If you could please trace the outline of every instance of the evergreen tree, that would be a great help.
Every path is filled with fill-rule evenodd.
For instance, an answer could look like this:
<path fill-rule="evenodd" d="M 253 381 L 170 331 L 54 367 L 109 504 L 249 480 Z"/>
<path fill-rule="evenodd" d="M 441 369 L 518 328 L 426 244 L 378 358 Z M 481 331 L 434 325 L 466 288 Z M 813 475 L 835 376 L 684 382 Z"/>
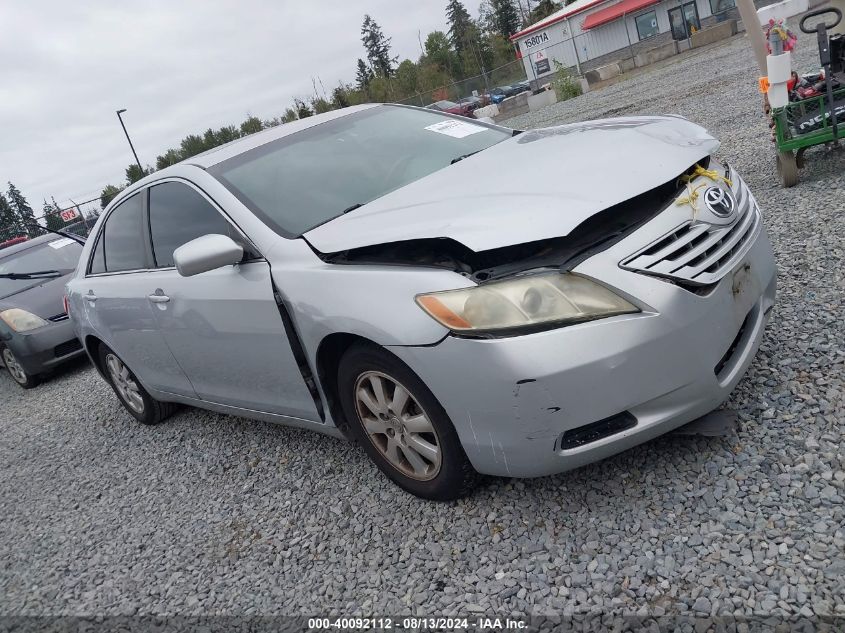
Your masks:
<path fill-rule="evenodd" d="M 424 44 L 425 52 L 424 63 L 436 66 L 438 70 L 452 75 L 455 69 L 456 61 L 454 53 L 451 48 L 448 36 L 441 31 L 432 31 L 427 37 Z"/>
<path fill-rule="evenodd" d="M 530 13 L 530 23 L 535 23 L 543 19 L 556 12 L 560 8 L 558 4 L 552 0 L 540 0 L 538 3 Z"/>
<path fill-rule="evenodd" d="M 446 10 L 447 21 L 449 25 L 448 33 L 450 42 L 456 53 L 460 56 L 470 47 L 475 30 L 473 21 L 464 5 L 458 0 L 449 0 Z"/>
<path fill-rule="evenodd" d="M 491 0 L 491 2 L 496 29 L 503 37 L 508 38 L 518 31 L 520 26 L 520 19 L 519 14 L 514 4 L 513 0 Z"/>
<path fill-rule="evenodd" d="M 202 141 L 203 139 L 203 144 L 206 149 L 211 149 L 219 145 L 214 131 L 209 127 L 203 134 Z"/>
<path fill-rule="evenodd" d="M 182 159 L 178 150 L 173 149 L 169 149 L 166 153 L 157 157 L 156 162 L 156 169 L 164 169 L 164 168 L 177 163 L 181 161 Z"/>
<path fill-rule="evenodd" d="M 356 78 L 357 88 L 366 93 L 373 78 L 373 72 L 360 57 L 357 62 L 357 69 Z"/>
<path fill-rule="evenodd" d="M 9 204 L 4 194 L 0 191 L 0 242 L 8 240 L 20 236 L 24 233 L 21 229 L 19 219 Z"/>
<path fill-rule="evenodd" d="M 361 30 L 362 40 L 371 67 L 377 76 L 388 78 L 394 74 L 398 57 L 391 57 L 390 50 L 391 38 L 386 37 L 383 33 L 380 26 L 369 15 L 365 15 Z"/>
<path fill-rule="evenodd" d="M 101 192 L 100 199 L 101 207 L 104 211 L 108 205 L 122 190 L 122 188 L 119 188 L 113 185 L 107 185 Z"/>
<path fill-rule="evenodd" d="M 43 205 L 43 213 L 44 223 L 47 228 L 55 230 L 60 229 L 65 225 L 60 215 L 60 210 L 57 205 L 54 205 L 44 200 Z"/>
<path fill-rule="evenodd" d="M 256 117 L 250 117 L 240 125 L 240 129 L 232 125 L 222 127 L 214 133 L 218 145 L 222 145 L 234 141 L 247 133 L 241 133 L 245 126 L 254 131 L 259 131 L 264 128 L 261 120 Z"/>
<path fill-rule="evenodd" d="M 142 169 L 139 165 L 132 163 L 125 170 L 127 185 L 130 185 L 155 172 L 154 171 L 151 166 Z"/>
<path fill-rule="evenodd" d="M 200 136 L 192 134 L 186 137 L 181 141 L 180 148 L 180 155 L 182 160 L 186 159 L 203 152 L 207 149 L 211 149 L 205 147 L 203 140 Z"/>
<path fill-rule="evenodd" d="M 228 140 L 232 140 L 241 136 L 246 136 L 261 131 L 263 127 L 262 121 L 257 117 L 253 116 L 249 116 L 246 120 L 241 123 L 238 135 Z M 222 140 L 222 134 L 220 134 L 218 140 Z M 221 128 L 220 132 L 222 133 L 226 128 Z M 229 142 L 227 140 L 223 142 Z"/>
<path fill-rule="evenodd" d="M 34 213 L 32 208 L 28 203 L 20 191 L 9 181 L 9 187 L 7 193 L 9 206 L 18 218 L 19 227 L 27 233 L 30 237 L 34 237 L 40 234 L 40 230 L 31 226 L 35 221 Z"/>

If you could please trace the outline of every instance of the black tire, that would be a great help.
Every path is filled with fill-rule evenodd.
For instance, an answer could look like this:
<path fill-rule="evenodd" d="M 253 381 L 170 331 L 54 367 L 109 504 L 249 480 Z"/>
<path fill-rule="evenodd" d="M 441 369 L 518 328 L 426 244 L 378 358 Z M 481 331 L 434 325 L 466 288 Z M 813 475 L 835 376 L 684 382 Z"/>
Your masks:
<path fill-rule="evenodd" d="M 780 177 L 785 188 L 790 188 L 796 185 L 799 180 L 799 176 L 798 167 L 794 153 L 790 151 L 788 152 L 779 152 L 777 156 L 777 169 Z"/>
<path fill-rule="evenodd" d="M 4 366 L 15 383 L 24 389 L 31 389 L 39 385 L 42 377 L 38 374 L 31 374 L 22 367 L 10 348 L 4 346 L 0 346 L 0 355 Z"/>
<path fill-rule="evenodd" d="M 147 425 L 154 425 L 163 421 L 174 413 L 177 408 L 175 404 L 158 401 L 151 396 L 136 377 L 115 352 L 102 343 L 99 347 L 99 356 L 100 366 L 107 380 L 112 387 L 118 399 L 126 410 L 130 414 L 141 423 Z M 115 377 L 110 368 L 112 358 L 117 360 L 127 371 L 127 378 L 134 383 L 137 395 L 144 404 L 140 411 L 137 405 L 137 399 L 133 405 L 127 395 L 123 393 Z"/>
<path fill-rule="evenodd" d="M 338 370 L 338 389 L 343 411 L 353 435 L 379 469 L 401 488 L 419 497 L 431 500 L 444 501 L 460 498 L 471 493 L 478 479 L 478 475 L 468 460 L 452 423 L 441 405 L 420 378 L 398 358 L 376 345 L 359 343 L 349 348 L 340 360 Z M 365 376 L 374 373 L 379 374 L 404 388 L 410 395 L 411 407 L 429 421 L 434 433 L 422 433 L 431 438 L 439 450 L 440 462 L 435 473 L 428 480 L 421 480 L 405 473 L 391 462 L 366 429 L 359 411 L 356 387 Z M 405 427 L 401 424 L 401 435 L 405 437 Z M 404 460 L 405 448 L 398 454 Z"/>

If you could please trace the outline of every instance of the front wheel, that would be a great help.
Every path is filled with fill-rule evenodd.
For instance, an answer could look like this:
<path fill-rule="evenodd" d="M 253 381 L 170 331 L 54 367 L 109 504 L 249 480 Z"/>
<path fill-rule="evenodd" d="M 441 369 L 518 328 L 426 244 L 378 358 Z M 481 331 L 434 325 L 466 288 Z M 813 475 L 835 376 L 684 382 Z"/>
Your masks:
<path fill-rule="evenodd" d="M 356 439 L 382 472 L 403 489 L 419 497 L 434 500 L 450 500 L 469 495 L 478 477 L 468 460 L 454 428 L 445 411 L 425 384 L 401 360 L 376 345 L 357 344 L 350 348 L 341 359 L 338 372 L 338 385 L 344 414 Z"/>
<path fill-rule="evenodd" d="M 150 395 L 116 353 L 105 345 L 101 345 L 99 351 L 100 363 L 109 382 L 125 409 L 142 424 L 152 425 L 161 422 L 172 414 L 175 410 L 175 404 L 157 401 Z"/>
<path fill-rule="evenodd" d="M 19 361 L 8 347 L 2 347 L 2 355 L 3 363 L 10 375 L 18 385 L 25 389 L 32 389 L 40 383 L 40 376 L 36 374 L 31 374 L 27 372 Z"/>

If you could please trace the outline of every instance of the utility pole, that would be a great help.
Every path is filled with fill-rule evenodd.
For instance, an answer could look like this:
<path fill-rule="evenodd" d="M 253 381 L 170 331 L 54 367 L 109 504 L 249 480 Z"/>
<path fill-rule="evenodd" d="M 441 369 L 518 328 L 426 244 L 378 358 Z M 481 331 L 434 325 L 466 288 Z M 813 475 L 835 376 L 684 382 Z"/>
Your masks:
<path fill-rule="evenodd" d="M 127 111 L 125 109 L 121 109 L 116 111 L 116 113 L 120 122 L 128 142 L 136 161 L 136 163 L 139 168 L 141 174 L 145 173 L 144 172 L 133 145 L 129 136 L 125 125 L 122 119 L 121 114 Z"/>

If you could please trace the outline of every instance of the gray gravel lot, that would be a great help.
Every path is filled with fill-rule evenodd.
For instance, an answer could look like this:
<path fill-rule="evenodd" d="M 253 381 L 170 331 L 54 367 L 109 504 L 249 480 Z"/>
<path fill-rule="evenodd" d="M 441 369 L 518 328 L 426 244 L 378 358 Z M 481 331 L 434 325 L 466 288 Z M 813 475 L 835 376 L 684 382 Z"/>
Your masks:
<path fill-rule="evenodd" d="M 741 37 L 577 99 L 510 122 L 517 126 L 546 125 L 611 114 L 679 113 L 703 124 L 724 141 L 721 154 L 743 173 L 763 206 L 781 270 L 778 304 L 758 357 L 726 406 L 742 421 L 738 436 L 726 438 L 668 436 L 576 472 L 535 480 L 489 480 L 472 498 L 453 504 L 427 503 L 400 492 L 352 445 L 315 434 L 188 409 L 157 428 L 136 425 L 94 371 L 80 363 L 34 391 L 22 392 L 0 371 L 0 614 L 228 614 L 415 613 L 428 614 L 589 612 L 732 614 L 845 614 L 845 450 L 841 445 L 845 415 L 843 237 L 845 233 L 845 156 L 810 151 L 801 186 L 785 191 L 777 182 L 750 53 Z M 799 58 L 814 68 L 814 44 L 805 36 Z"/>

